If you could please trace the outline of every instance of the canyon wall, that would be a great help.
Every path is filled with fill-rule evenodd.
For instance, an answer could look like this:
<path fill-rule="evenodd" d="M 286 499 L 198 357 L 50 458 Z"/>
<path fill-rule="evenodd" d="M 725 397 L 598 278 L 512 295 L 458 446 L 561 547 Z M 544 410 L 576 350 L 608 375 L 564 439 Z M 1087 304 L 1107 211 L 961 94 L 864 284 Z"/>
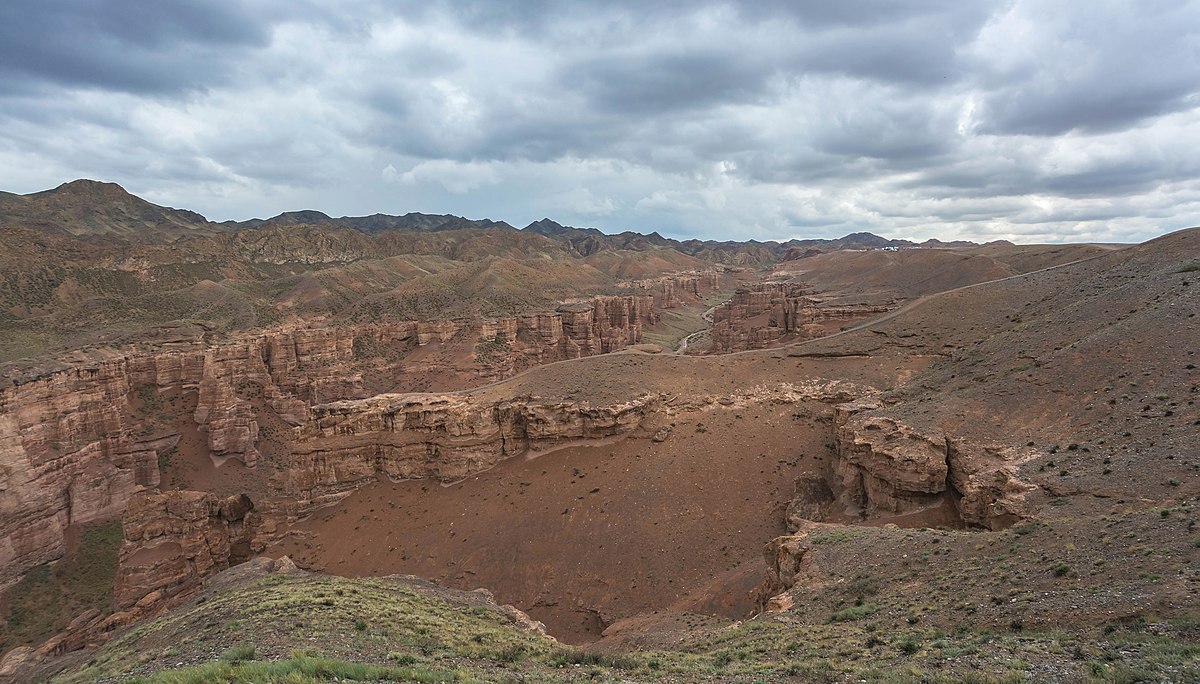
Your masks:
<path fill-rule="evenodd" d="M 523 397 L 482 404 L 470 395 L 397 394 L 317 406 L 312 409 L 312 419 L 292 445 L 292 466 L 273 477 L 273 488 L 299 509 L 319 504 L 380 477 L 395 479 L 432 478 L 444 483 L 456 481 L 491 468 L 501 460 L 561 444 L 634 433 L 662 401 L 657 395 L 647 395 L 614 405 L 594 406 L 586 402 Z"/>
<path fill-rule="evenodd" d="M 486 369 L 480 375 L 493 379 L 500 379 L 534 366 L 552 362 L 617 351 L 641 341 L 644 328 L 658 322 L 658 314 L 654 297 L 649 295 L 595 297 L 587 300 L 562 304 L 554 311 L 491 321 L 468 324 L 469 334 L 478 341 L 475 347 L 475 361 Z"/>
<path fill-rule="evenodd" d="M 710 269 L 706 270 L 684 272 L 659 277 L 626 281 L 619 283 L 618 287 L 648 292 L 653 298 L 655 307 L 662 309 L 669 309 L 681 307 L 688 299 L 699 300 L 707 294 L 720 289 L 724 283 L 727 270 Z"/>
<path fill-rule="evenodd" d="M 816 338 L 833 332 L 829 323 L 845 323 L 888 311 L 888 306 L 860 304 L 837 306 L 824 305 L 801 285 L 796 283 L 761 283 L 747 289 L 738 290 L 731 299 L 713 311 L 712 350 L 717 353 L 765 348 L 786 337 L 794 341 Z"/>
<path fill-rule="evenodd" d="M 308 420 L 308 406 L 371 395 L 363 380 L 364 368 L 383 374 L 406 363 L 404 353 L 419 347 L 463 341 L 469 354 L 496 352 L 508 360 L 498 368 L 481 363 L 474 370 L 480 380 L 491 379 L 540 363 L 610 352 L 640 341 L 643 327 L 657 320 L 652 295 L 600 297 L 564 305 L 555 311 L 496 321 L 403 322 L 338 328 L 287 328 L 214 343 L 200 336 L 177 339 L 152 349 L 69 368 L 9 377 L 0 393 L 0 586 L 13 582 L 31 568 L 63 556 L 68 526 L 120 516 L 131 494 L 139 487 L 154 488 L 160 483 L 158 461 L 179 441 L 181 426 L 156 424 L 154 405 L 164 392 L 195 393 L 197 403 L 191 418 L 203 432 L 213 459 L 235 458 L 252 467 L 258 460 L 259 412 L 268 408 L 294 427 Z"/>
<path fill-rule="evenodd" d="M 139 491 L 130 497 L 122 521 L 124 540 L 120 550 L 119 569 L 114 596 L 114 607 L 119 611 L 151 606 L 199 587 L 205 578 L 251 558 L 253 548 L 256 519 L 253 502 L 245 494 L 222 499 L 211 493 L 194 491 L 171 491 L 162 493 Z"/>
<path fill-rule="evenodd" d="M 487 470 L 503 459 L 574 442 L 645 432 L 643 423 L 663 402 L 659 395 L 649 395 L 609 406 L 526 397 L 484 404 L 468 394 L 399 394 L 322 404 L 311 409 L 310 418 L 298 431 L 287 467 L 272 475 L 269 495 L 253 502 L 246 494 L 222 499 L 209 492 L 177 491 L 156 492 L 139 489 L 130 496 L 122 521 L 124 530 L 114 602 L 120 621 L 150 612 L 203 586 L 205 579 L 256 554 L 288 530 L 288 523 L 380 478 L 428 478 L 447 483 Z"/>

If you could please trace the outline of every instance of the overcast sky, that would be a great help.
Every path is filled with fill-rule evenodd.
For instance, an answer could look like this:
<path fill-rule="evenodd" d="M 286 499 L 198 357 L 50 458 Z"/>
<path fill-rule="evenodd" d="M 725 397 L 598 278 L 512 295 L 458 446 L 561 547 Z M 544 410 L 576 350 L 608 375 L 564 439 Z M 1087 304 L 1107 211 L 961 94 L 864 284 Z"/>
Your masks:
<path fill-rule="evenodd" d="M 572 225 L 718 239 L 831 237 L 865 229 L 889 237 L 1034 241 L 1140 241 L 1200 221 L 1200 2 L 1073 0 L 986 2 L 979 0 L 758 0 L 743 3 L 535 0 L 504 2 L 232 0 L 7 0 L 0 5 L 0 189 L 25 194 L 81 177 L 117 182 L 150 201 L 199 211 L 214 220 L 266 217 L 286 210 L 317 209 L 335 216 L 418 211 L 493 218 L 521 226 L 544 216 Z"/>

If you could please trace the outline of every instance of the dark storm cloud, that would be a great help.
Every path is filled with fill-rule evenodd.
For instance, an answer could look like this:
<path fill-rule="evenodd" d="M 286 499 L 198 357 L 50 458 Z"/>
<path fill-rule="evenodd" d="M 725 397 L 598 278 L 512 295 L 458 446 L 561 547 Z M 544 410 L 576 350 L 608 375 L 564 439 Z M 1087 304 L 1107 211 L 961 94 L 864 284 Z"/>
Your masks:
<path fill-rule="evenodd" d="M 739 59 L 735 53 L 709 49 L 701 51 L 645 55 L 611 55 L 583 60 L 569 66 L 558 79 L 558 84 L 564 91 L 576 90 L 585 94 L 591 107 L 604 111 L 635 115 L 674 113 L 684 110 L 710 107 L 724 103 L 753 101 L 762 96 L 771 72 L 751 60 Z"/>
<path fill-rule="evenodd" d="M 32 82 L 111 89 L 139 93 L 170 92 L 207 85 L 224 77 L 234 54 L 241 49 L 265 46 L 268 36 L 259 19 L 234 3 L 196 0 L 173 2 L 100 2 L 85 0 L 39 0 L 35 3 L 11 2 L 0 4 L 0 82 L 5 90 L 15 90 Z"/>
<path fill-rule="evenodd" d="M 941 22 L 958 19 L 970 24 L 980 21 L 980 17 L 986 17 L 995 3 L 987 2 L 964 3 L 959 0 L 913 0 L 898 3 L 891 0 L 842 0 L 838 2 L 795 2 L 791 0 L 761 0 L 757 2 L 738 4 L 739 10 L 747 16 L 762 20 L 772 20 L 781 16 L 794 18 L 805 24 L 814 26 L 861 27 L 889 24 L 894 24 L 914 18 L 934 18 Z M 960 21 L 949 21 L 952 25 L 959 26 Z"/>
<path fill-rule="evenodd" d="M 1102 197 L 1127 196 L 1151 190 L 1173 175 L 1164 171 L 1160 163 L 1153 160 L 1137 159 L 1115 164 L 1047 177 L 1040 185 L 1041 191 L 1068 197 Z M 1188 176 L 1193 177 L 1198 169 L 1194 168 Z"/>
<path fill-rule="evenodd" d="M 1200 192 L 1200 167 L 1187 152 L 1200 142 L 1200 56 L 1197 2 L 880 0 L 728 2 L 357 0 L 119 2 L 94 0 L 26 1 L 0 4 L 0 189 L 37 190 L 77 175 L 111 178 L 160 197 L 183 191 L 171 203 L 232 218 L 315 204 L 331 213 L 430 210 L 493 216 L 519 223 L 546 215 L 617 229 L 673 229 L 682 236 L 782 238 L 854 228 L 901 235 L 980 236 L 1127 235 L 1188 221 Z"/>
<path fill-rule="evenodd" d="M 1015 10 L 996 26 L 1002 31 L 1009 23 L 1022 32 L 1009 38 L 1001 51 L 984 51 L 977 65 L 980 83 L 988 90 L 981 115 L 983 131 L 1001 134 L 1059 135 L 1074 130 L 1092 133 L 1120 130 L 1152 117 L 1195 108 L 1200 87 L 1200 37 L 1197 33 L 1200 3 L 1168 1 L 1118 3 L 1064 2 L 1054 13 L 1036 5 L 1027 11 Z"/>
<path fill-rule="evenodd" d="M 1135 79 L 1125 81 L 1122 88 L 1116 89 L 1098 73 L 1095 80 L 1066 85 L 1039 83 L 1008 89 L 990 99 L 984 130 L 991 133 L 1040 135 L 1049 136 L 1062 134 L 1075 130 L 1098 133 L 1119 130 L 1153 116 L 1189 109 L 1195 106 L 1195 81 L 1161 83 L 1145 82 Z"/>

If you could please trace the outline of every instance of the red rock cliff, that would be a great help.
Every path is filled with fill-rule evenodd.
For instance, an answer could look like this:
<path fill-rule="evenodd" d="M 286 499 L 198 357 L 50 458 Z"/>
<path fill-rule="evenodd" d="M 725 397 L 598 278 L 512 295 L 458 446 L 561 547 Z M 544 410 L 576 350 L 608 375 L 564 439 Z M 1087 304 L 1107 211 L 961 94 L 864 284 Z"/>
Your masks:
<path fill-rule="evenodd" d="M 730 300 L 713 312 L 712 350 L 718 353 L 765 348 L 782 339 L 803 340 L 822 336 L 831 332 L 830 323 L 851 321 L 887 311 L 889 307 L 870 305 L 827 306 L 797 283 L 765 283 L 737 291 Z"/>
<path fill-rule="evenodd" d="M 364 368 L 406 363 L 407 350 L 464 339 L 468 350 L 474 349 L 477 363 L 466 370 L 480 380 L 496 379 L 540 363 L 610 352 L 640 341 L 643 327 L 657 320 L 652 295 L 601 297 L 565 305 L 555 311 L 490 322 L 468 321 L 403 322 L 338 328 L 282 329 L 215 343 L 201 337 L 177 340 L 166 346 L 56 371 L 9 378 L 0 394 L 0 586 L 12 582 L 31 568 L 63 556 L 66 530 L 71 525 L 120 516 L 131 493 L 139 487 L 154 488 L 159 484 L 158 459 L 179 441 L 181 427 L 157 424 L 141 409 L 162 392 L 175 392 L 196 396 L 192 421 L 205 433 L 208 450 L 216 460 L 235 458 L 252 467 L 259 459 L 259 412 L 267 407 L 293 426 L 307 421 L 309 406 L 346 399 L 360 399 L 375 393 L 364 380 Z M 400 360 L 391 363 L 380 349 Z M 477 357 L 491 354 L 488 364 Z"/>

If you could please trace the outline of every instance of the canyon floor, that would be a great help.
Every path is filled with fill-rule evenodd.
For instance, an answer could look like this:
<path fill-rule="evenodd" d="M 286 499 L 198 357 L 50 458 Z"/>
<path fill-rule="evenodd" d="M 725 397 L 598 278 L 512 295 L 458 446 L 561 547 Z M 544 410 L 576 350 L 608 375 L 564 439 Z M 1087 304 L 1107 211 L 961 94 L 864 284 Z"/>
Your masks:
<path fill-rule="evenodd" d="M 0 291 L 4 388 L 0 391 L 1 677 L 17 681 L 953 681 L 1200 681 L 1200 360 L 1200 228 L 1173 233 L 1140 245 L 895 245 L 863 239 L 775 246 L 680 242 L 633 234 L 609 237 L 541 221 L 521 231 L 491 222 L 416 215 L 372 220 L 291 217 L 232 228 L 154 206 L 99 183 L 9 199 L 5 242 L 44 256 L 19 263 Z M 136 207 L 171 236 L 139 248 L 85 226 L 124 226 L 124 208 L 72 222 L 78 207 Z M 12 209 L 32 205 L 61 217 L 49 228 Z"/>

